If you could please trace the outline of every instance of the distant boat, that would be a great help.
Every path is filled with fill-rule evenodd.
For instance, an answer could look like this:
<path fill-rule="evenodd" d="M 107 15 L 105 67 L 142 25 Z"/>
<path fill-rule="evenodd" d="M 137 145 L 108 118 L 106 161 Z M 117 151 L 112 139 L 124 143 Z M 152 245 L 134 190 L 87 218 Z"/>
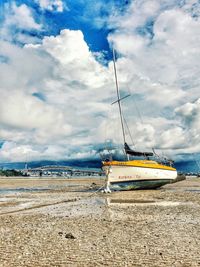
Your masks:
<path fill-rule="evenodd" d="M 103 164 L 102 169 L 106 172 L 107 182 L 105 192 L 108 192 L 113 189 L 116 190 L 123 190 L 146 189 L 154 189 L 162 186 L 169 183 L 174 182 L 178 179 L 179 181 L 177 171 L 172 165 L 170 160 L 166 163 L 161 163 L 156 160 L 151 160 L 151 158 L 157 156 L 152 152 L 141 152 L 132 150 L 127 143 L 126 140 L 124 125 L 124 117 L 122 113 L 121 100 L 127 97 L 120 98 L 120 94 L 118 84 L 116 67 L 115 52 L 113 48 L 113 58 L 115 79 L 117 96 L 117 100 L 113 103 L 118 103 L 121 125 L 124 144 L 124 151 L 126 158 L 124 161 L 105 160 L 101 163 Z M 133 159 L 129 160 L 131 156 Z"/>

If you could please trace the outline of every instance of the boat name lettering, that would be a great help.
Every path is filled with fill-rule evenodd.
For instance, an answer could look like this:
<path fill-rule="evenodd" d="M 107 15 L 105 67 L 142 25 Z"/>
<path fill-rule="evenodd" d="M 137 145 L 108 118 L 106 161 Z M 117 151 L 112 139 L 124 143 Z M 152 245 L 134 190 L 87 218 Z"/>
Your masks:
<path fill-rule="evenodd" d="M 128 179 L 132 178 L 132 176 L 119 176 L 119 179 Z"/>

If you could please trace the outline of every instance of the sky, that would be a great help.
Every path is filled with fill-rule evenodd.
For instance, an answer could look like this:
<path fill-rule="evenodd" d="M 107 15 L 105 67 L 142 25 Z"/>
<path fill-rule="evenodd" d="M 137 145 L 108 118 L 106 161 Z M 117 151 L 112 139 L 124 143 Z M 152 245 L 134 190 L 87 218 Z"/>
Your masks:
<path fill-rule="evenodd" d="M 120 92 L 122 97 L 128 94 L 132 96 L 123 100 L 123 113 L 129 128 L 126 129 L 127 142 L 139 150 L 150 150 L 154 148 L 159 153 L 180 159 L 200 152 L 200 4 L 199 0 L 79 0 L 1 0 L 0 7 L 0 162 L 14 162 L 38 160 L 58 160 L 99 158 L 99 151 L 112 145 L 121 148 L 123 140 L 119 120 L 118 106 L 110 104 L 116 100 L 116 95 L 112 57 L 112 47 L 116 52 L 116 62 Z M 133 138 L 127 137 L 130 131 Z"/>

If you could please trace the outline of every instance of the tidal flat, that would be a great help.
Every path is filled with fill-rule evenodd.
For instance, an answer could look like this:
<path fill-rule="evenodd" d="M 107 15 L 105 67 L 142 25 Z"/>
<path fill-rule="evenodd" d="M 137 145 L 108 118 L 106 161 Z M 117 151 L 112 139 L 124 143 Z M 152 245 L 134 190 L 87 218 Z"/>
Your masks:
<path fill-rule="evenodd" d="M 19 267 L 23 266 L 32 267 L 54 266 L 58 267 L 71 266 L 111 266 L 147 266 L 151 267 L 158 266 L 191 267 L 200 266 L 200 178 L 189 178 L 174 184 L 170 184 L 156 190 L 144 190 L 121 192 L 113 192 L 109 194 L 104 194 L 98 189 L 104 185 L 104 178 L 65 179 L 45 178 L 6 178 L 0 178 L 0 267 Z"/>

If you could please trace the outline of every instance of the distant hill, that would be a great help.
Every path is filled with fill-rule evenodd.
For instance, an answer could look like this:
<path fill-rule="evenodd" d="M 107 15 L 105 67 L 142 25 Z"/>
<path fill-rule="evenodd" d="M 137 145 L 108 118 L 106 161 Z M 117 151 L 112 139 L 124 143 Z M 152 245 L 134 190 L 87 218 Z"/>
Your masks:
<path fill-rule="evenodd" d="M 175 163 L 175 167 L 176 167 L 178 171 L 183 172 L 196 172 L 194 173 L 200 172 L 200 170 L 198 166 L 198 163 L 195 161 L 189 160 L 191 161 L 183 161 L 177 162 Z"/>

